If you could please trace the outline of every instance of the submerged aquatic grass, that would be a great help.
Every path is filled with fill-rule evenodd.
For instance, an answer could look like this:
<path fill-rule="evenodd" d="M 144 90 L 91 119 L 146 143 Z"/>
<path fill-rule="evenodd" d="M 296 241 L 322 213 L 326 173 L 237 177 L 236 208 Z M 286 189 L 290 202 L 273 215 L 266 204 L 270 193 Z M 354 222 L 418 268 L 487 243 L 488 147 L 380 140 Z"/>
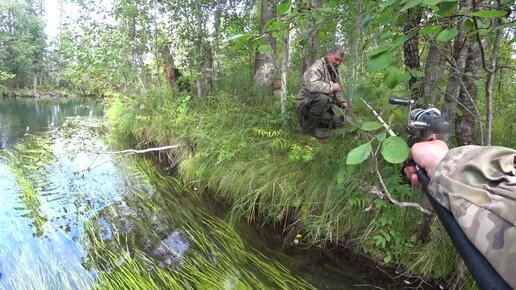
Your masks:
<path fill-rule="evenodd" d="M 311 285 L 296 277 L 277 262 L 250 248 L 231 224 L 208 214 L 210 208 L 206 208 L 175 179 L 159 172 L 150 160 L 134 156 L 103 158 L 95 156 L 107 148 L 97 141 L 98 133 L 96 127 L 83 126 L 81 119 L 72 119 L 65 126 L 47 134 L 29 136 L 15 148 L 2 153 L 19 190 L 12 197 L 20 199 L 20 206 L 12 209 L 9 237 L 16 243 L 5 243 L 0 250 L 4 269 L 8 269 L 0 280 L 0 286 L 15 289 L 314 289 Z M 84 147 L 93 150 L 84 157 Z M 101 178 L 115 187 L 99 182 Z M 33 230 L 40 227 L 41 233 Z M 63 193 L 60 189 L 70 190 Z M 98 187 L 90 186 L 99 183 Z"/>

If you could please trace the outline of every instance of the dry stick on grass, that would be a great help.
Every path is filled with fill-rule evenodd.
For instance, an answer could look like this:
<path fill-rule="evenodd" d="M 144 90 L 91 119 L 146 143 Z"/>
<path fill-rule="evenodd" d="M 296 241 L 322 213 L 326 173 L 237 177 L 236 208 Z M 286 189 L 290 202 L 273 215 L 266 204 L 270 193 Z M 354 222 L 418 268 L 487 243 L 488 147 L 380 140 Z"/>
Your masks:
<path fill-rule="evenodd" d="M 171 145 L 159 147 L 143 149 L 143 150 L 130 149 L 118 151 L 94 152 L 100 154 L 119 154 L 123 153 L 136 154 L 141 154 L 154 151 L 159 151 L 169 149 L 173 149 L 177 148 L 181 146 L 181 144 L 177 144 L 175 145 Z"/>
<path fill-rule="evenodd" d="M 183 145 L 179 144 L 175 144 L 177 145 L 171 145 L 159 147 L 150 148 L 139 150 L 133 149 L 129 149 L 118 151 L 92 152 L 98 154 L 88 168 L 74 172 L 74 174 L 79 174 L 79 172 L 84 171 L 88 171 L 96 168 L 106 163 L 111 161 L 112 160 L 108 160 L 97 165 L 93 167 L 91 167 L 96 160 L 99 154 L 123 154 L 120 158 L 133 154 L 141 154 L 156 151 L 160 151 L 170 149 L 174 149 L 179 147 Z"/>

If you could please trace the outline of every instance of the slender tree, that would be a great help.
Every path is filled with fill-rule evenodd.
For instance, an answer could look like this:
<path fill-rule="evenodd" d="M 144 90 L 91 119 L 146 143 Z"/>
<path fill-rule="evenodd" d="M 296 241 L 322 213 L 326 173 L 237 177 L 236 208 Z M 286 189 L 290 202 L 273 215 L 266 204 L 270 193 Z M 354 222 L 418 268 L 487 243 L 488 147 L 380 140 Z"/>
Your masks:
<path fill-rule="evenodd" d="M 453 53 L 448 59 L 451 69 L 447 82 L 442 115 L 450 124 L 454 123 L 457 105 L 466 63 L 468 49 L 469 47 L 469 39 L 465 36 L 464 25 L 469 16 L 467 13 L 459 17 L 459 22 L 457 26 L 458 32 L 454 42 Z M 465 11 L 472 6 L 472 0 L 460 0 L 460 6 L 464 12 Z"/>
<path fill-rule="evenodd" d="M 261 89 L 270 94 L 272 91 L 272 86 L 275 75 L 276 67 L 276 58 L 275 54 L 276 48 L 276 41 L 271 32 L 267 32 L 265 24 L 276 17 L 276 12 L 277 0 L 261 0 L 260 19 L 261 31 L 265 36 L 265 41 L 268 48 L 262 51 L 258 50 L 255 57 L 254 82 L 255 87 Z"/>

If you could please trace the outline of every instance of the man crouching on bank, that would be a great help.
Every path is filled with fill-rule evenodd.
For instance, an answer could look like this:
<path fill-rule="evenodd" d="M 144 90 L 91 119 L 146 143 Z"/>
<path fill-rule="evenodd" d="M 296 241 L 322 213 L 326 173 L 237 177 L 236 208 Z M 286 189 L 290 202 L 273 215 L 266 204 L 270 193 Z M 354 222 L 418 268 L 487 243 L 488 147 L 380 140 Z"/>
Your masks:
<path fill-rule="evenodd" d="M 326 56 L 317 60 L 304 72 L 303 79 L 303 83 L 297 98 L 296 109 L 301 121 L 304 132 L 310 134 L 319 139 L 324 139 L 329 136 L 328 132 L 322 128 L 337 128 L 343 125 L 343 117 L 340 115 L 336 116 L 335 112 L 332 109 L 331 105 L 335 105 L 344 109 L 349 109 L 349 104 L 342 96 L 342 90 L 337 69 L 343 61 L 344 55 L 343 47 L 338 46 L 331 49 Z"/>

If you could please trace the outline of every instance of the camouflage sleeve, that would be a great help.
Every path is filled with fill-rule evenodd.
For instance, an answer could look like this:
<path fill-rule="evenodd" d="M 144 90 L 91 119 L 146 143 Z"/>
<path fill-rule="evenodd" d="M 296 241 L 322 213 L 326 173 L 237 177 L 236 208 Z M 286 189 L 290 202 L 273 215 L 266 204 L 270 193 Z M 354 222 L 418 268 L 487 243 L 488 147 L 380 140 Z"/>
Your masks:
<path fill-rule="evenodd" d="M 323 62 L 320 60 L 318 60 L 305 72 L 303 77 L 308 91 L 312 92 L 316 92 L 328 94 L 332 92 L 332 83 L 325 79 L 325 70 Z"/>
<path fill-rule="evenodd" d="M 463 146 L 449 151 L 438 167 L 429 185 L 429 191 L 436 200 L 445 207 L 450 210 L 468 238 L 486 258 L 511 287 L 516 288 L 516 150 L 500 147 Z"/>

